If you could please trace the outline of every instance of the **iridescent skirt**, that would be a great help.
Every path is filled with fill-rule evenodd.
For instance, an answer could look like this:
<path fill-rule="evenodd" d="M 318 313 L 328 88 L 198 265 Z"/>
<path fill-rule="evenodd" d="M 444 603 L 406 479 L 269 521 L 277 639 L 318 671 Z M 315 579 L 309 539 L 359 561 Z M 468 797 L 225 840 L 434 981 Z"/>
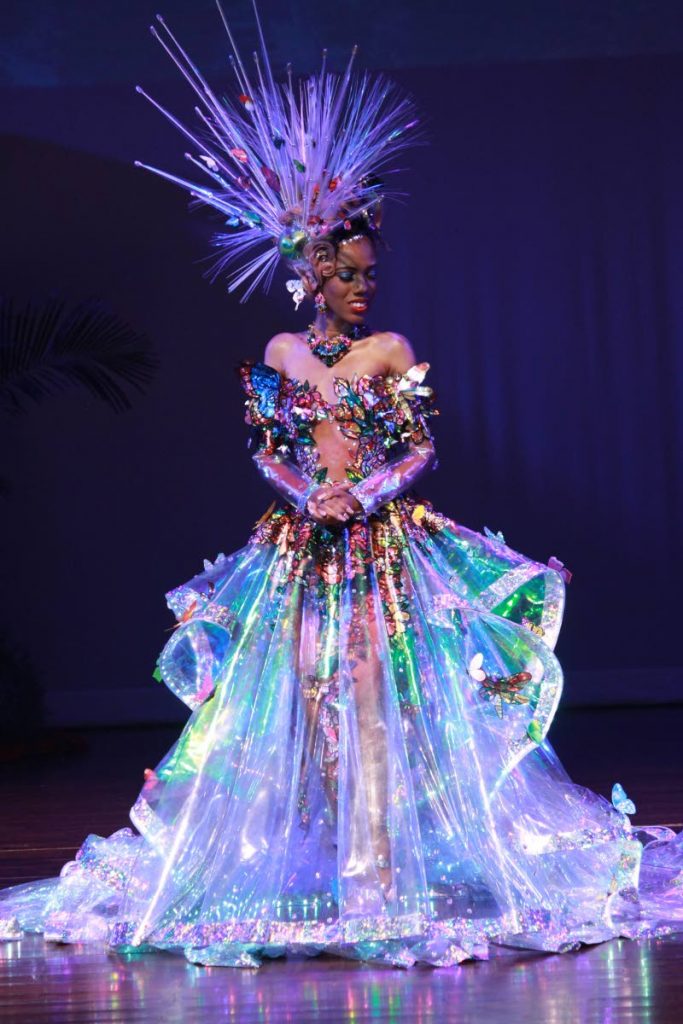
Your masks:
<path fill-rule="evenodd" d="M 255 966 L 263 956 L 328 953 L 407 966 L 419 961 L 441 966 L 488 956 L 493 945 L 561 952 L 619 935 L 633 937 L 683 930 L 683 841 L 668 829 L 634 830 L 625 813 L 600 796 L 571 782 L 545 737 L 560 699 L 563 675 L 553 652 L 562 616 L 565 586 L 559 573 L 508 548 L 500 536 L 476 534 L 436 513 L 428 503 L 402 497 L 364 521 L 334 532 L 317 527 L 307 517 L 280 508 L 266 515 L 244 548 L 216 562 L 166 596 L 179 624 L 159 657 L 158 674 L 193 712 L 174 746 L 149 776 L 130 814 L 133 825 L 105 838 L 90 835 L 59 877 L 16 886 L 0 893 L 0 935 L 9 939 L 31 930 L 61 942 L 99 942 L 116 949 L 171 950 L 200 965 Z"/>

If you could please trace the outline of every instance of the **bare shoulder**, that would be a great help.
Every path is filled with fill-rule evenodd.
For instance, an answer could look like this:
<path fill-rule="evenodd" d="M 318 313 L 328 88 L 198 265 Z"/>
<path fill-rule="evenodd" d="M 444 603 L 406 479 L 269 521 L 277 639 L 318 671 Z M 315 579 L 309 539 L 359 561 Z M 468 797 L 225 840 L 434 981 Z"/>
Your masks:
<path fill-rule="evenodd" d="M 280 372 L 284 372 L 287 357 L 293 348 L 299 341 L 296 335 L 290 332 L 284 332 L 274 335 L 267 344 L 265 349 L 264 362 Z"/>
<path fill-rule="evenodd" d="M 412 345 L 405 336 L 397 332 L 385 331 L 378 335 L 378 343 L 382 348 L 382 353 L 388 367 L 389 372 L 402 374 L 416 364 L 416 358 Z"/>

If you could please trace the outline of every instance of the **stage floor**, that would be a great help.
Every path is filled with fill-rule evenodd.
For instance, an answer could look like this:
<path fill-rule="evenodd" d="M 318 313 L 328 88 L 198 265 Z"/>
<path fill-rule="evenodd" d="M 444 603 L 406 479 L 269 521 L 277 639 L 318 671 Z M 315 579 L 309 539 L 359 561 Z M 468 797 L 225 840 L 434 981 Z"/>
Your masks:
<path fill-rule="evenodd" d="M 683 1013 L 683 936 L 639 942 L 618 940 L 560 956 L 505 952 L 487 962 L 468 963 L 448 970 L 381 968 L 327 957 L 269 962 L 257 971 L 196 967 L 171 954 L 120 955 L 92 947 L 46 944 L 38 937 L 0 945 L 0 1019 L 3 1024 L 80 1024 L 156 1022 L 187 1024 L 226 1021 L 242 1024 L 277 1022 L 390 1022 L 394 1024 L 455 1021 L 482 1024 L 569 1024 L 682 1021 Z M 0 886 L 56 874 L 90 832 L 106 835 L 128 824 L 127 813 L 141 783 L 144 767 L 153 767 L 173 742 L 179 728 L 148 728 L 71 733 L 70 749 L 28 761 L 0 764 Z M 615 781 L 621 782 L 637 805 L 635 823 L 683 826 L 683 707 L 560 711 L 549 737 L 575 781 L 608 796 Z"/>

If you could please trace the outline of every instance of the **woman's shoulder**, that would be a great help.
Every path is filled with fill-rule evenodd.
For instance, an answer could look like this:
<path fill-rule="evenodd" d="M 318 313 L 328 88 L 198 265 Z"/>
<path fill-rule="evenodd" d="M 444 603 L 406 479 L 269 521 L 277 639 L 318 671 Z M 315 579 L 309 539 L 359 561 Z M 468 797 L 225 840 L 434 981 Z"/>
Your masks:
<path fill-rule="evenodd" d="M 413 348 L 409 340 L 402 334 L 392 331 L 377 332 L 374 337 L 376 346 L 387 366 L 388 372 L 402 374 L 416 364 L 416 358 Z"/>
<path fill-rule="evenodd" d="M 403 334 L 393 331 L 376 331 L 366 340 L 372 344 L 375 355 L 379 357 L 388 374 L 403 374 L 417 363 L 412 345 Z M 285 376 L 287 372 L 286 368 L 293 353 L 305 345 L 303 334 L 294 332 L 282 332 L 273 336 L 266 345 L 262 362 Z"/>
<path fill-rule="evenodd" d="M 293 349 L 301 344 L 301 339 L 299 335 L 293 332 L 282 332 L 273 336 L 266 345 L 263 360 L 268 365 L 275 368 L 280 372 L 284 372 L 286 358 L 290 354 Z"/>

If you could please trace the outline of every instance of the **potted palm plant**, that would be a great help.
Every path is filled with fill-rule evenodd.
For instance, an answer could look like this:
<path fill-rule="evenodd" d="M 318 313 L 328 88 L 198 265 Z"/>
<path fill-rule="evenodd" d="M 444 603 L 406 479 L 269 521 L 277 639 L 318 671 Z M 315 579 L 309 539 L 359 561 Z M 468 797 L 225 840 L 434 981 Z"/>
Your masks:
<path fill-rule="evenodd" d="M 158 362 L 149 339 L 97 300 L 71 302 L 59 296 L 19 303 L 0 299 L 0 429 L 2 418 L 28 414 L 31 407 L 66 391 L 85 390 L 119 414 L 131 407 L 134 395 L 146 392 L 157 370 Z M 50 749 L 55 742 L 43 733 L 42 686 L 29 658 L 9 636 L 0 633 L 0 747 L 3 759 L 42 749 Z M 9 483 L 0 470 L 0 495 L 7 499 L 10 493 Z"/>

